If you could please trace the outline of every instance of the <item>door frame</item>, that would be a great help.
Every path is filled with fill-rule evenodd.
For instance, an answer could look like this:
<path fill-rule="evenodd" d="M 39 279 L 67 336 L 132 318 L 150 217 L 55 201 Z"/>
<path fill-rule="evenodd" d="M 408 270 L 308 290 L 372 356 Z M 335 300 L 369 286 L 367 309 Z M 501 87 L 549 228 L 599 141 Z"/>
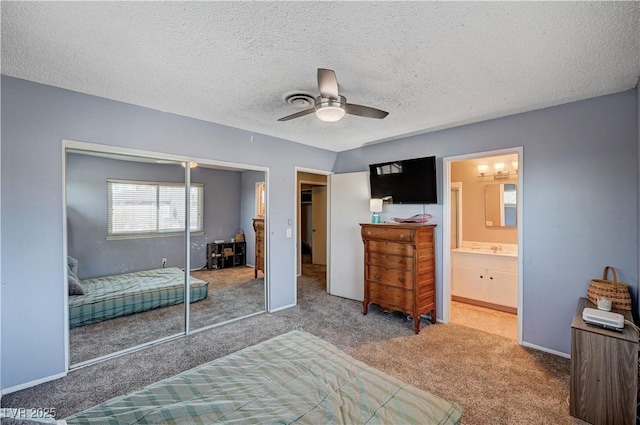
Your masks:
<path fill-rule="evenodd" d="M 301 214 L 300 201 L 300 196 L 302 184 L 311 184 L 327 187 L 327 219 L 326 228 L 327 250 L 326 254 L 327 258 L 327 267 L 326 271 L 328 277 L 330 266 L 330 217 L 329 213 L 330 209 L 330 181 L 329 176 L 335 173 L 331 171 L 322 170 L 299 166 L 294 166 L 294 219 L 293 228 L 295 232 L 294 255 L 294 260 L 295 264 L 294 271 L 294 282 L 302 273 L 301 241 L 300 214 Z M 306 180 L 302 180 L 298 181 L 298 176 L 299 172 L 320 175 L 326 177 L 326 183 Z M 295 285 L 295 298 L 297 306 L 297 285 Z M 327 289 L 329 283 L 327 278 Z"/>
<path fill-rule="evenodd" d="M 458 230 L 456 233 L 456 243 L 459 247 L 462 242 L 463 238 L 462 208 L 463 206 L 462 193 L 462 182 L 450 182 L 449 193 L 451 193 L 452 189 L 455 189 L 456 193 L 458 209 L 457 210 L 456 218 Z M 451 201 L 449 201 L 449 206 L 451 205 Z"/>
<path fill-rule="evenodd" d="M 517 344 L 522 345 L 522 334 L 524 313 L 523 296 L 523 233 L 524 187 L 523 146 L 453 156 L 443 157 L 443 217 L 448 217 L 451 213 L 451 164 L 458 161 L 510 154 L 517 154 L 518 160 L 518 179 L 517 202 L 518 207 L 516 212 L 518 243 L 518 256 L 517 260 L 518 270 L 517 329 Z M 451 247 L 450 238 L 451 226 L 449 220 L 443 220 L 442 297 L 442 323 L 450 323 L 451 291 Z"/>

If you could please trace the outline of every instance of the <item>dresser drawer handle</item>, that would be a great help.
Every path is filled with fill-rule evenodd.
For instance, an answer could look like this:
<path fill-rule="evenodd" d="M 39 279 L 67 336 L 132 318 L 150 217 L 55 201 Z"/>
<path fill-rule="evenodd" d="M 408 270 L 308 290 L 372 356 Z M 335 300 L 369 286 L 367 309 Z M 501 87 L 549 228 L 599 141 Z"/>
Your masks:
<path fill-rule="evenodd" d="M 401 234 L 399 235 L 400 239 L 404 239 L 405 237 L 405 235 L 403 234 Z"/>
<path fill-rule="evenodd" d="M 402 251 L 406 251 L 406 247 L 404 246 L 400 246 L 399 245 L 398 250 Z"/>
<path fill-rule="evenodd" d="M 398 280 L 401 282 L 405 282 L 405 278 L 403 277 L 398 277 Z"/>
<path fill-rule="evenodd" d="M 371 236 L 369 235 L 371 235 L 371 231 L 367 231 L 367 235 Z"/>
<path fill-rule="evenodd" d="M 380 276 L 379 274 L 375 274 L 375 276 L 374 276 L 376 280 L 379 280 Z"/>

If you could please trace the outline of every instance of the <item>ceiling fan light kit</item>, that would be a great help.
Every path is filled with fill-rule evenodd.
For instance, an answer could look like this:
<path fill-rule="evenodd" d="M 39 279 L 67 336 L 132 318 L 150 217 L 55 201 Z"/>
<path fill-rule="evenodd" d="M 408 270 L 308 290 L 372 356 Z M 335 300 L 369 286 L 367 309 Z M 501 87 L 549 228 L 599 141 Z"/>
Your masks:
<path fill-rule="evenodd" d="M 346 112 L 345 110 L 346 98 L 340 95 L 338 100 L 326 98 L 320 96 L 316 98 L 315 113 L 318 119 L 327 122 L 335 122 L 343 118 Z"/>
<path fill-rule="evenodd" d="M 314 99 L 314 107 L 278 119 L 278 121 L 287 121 L 307 115 L 315 112 L 317 118 L 325 122 L 336 122 L 343 118 L 345 114 L 349 114 L 368 118 L 383 119 L 388 115 L 388 112 L 367 106 L 352 104 L 347 103 L 347 98 L 338 94 L 338 85 L 334 70 L 319 68 L 317 73 L 318 85 L 320 95 Z M 285 97 L 288 104 L 289 102 L 289 97 Z"/>

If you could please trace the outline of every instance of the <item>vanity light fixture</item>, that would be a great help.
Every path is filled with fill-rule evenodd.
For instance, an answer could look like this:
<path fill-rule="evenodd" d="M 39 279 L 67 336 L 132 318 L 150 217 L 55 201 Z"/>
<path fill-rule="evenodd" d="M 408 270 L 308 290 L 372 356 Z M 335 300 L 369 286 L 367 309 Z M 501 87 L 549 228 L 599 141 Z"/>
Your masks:
<path fill-rule="evenodd" d="M 508 179 L 509 177 L 510 172 L 508 171 L 504 171 L 505 167 L 505 165 L 503 162 L 499 162 L 494 164 L 494 169 L 496 172 L 494 175 L 494 179 L 498 180 L 499 179 Z"/>
<path fill-rule="evenodd" d="M 509 179 L 511 176 L 511 172 L 505 169 L 505 162 L 497 162 L 493 164 L 493 170 L 496 171 L 492 174 L 488 173 L 489 169 L 489 165 L 485 164 L 481 164 L 477 165 L 477 169 L 480 177 L 492 177 L 496 180 L 500 180 Z M 519 172 L 518 171 L 518 161 L 514 159 L 511 164 L 515 173 Z"/>
<path fill-rule="evenodd" d="M 190 162 L 190 168 L 192 169 L 197 167 L 198 165 L 198 164 L 194 162 Z M 182 162 L 181 165 L 184 168 L 186 168 L 186 162 Z"/>

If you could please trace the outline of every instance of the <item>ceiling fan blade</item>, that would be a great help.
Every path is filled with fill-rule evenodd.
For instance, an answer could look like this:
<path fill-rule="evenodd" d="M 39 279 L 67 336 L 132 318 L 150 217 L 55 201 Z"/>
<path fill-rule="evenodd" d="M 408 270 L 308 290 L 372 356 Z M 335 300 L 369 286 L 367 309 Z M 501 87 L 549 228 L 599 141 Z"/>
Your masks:
<path fill-rule="evenodd" d="M 313 113 L 315 110 L 315 108 L 311 108 L 286 116 L 281 118 L 276 121 L 286 121 L 304 116 Z"/>
<path fill-rule="evenodd" d="M 338 85 L 336 76 L 334 71 L 328 69 L 318 68 L 318 72 L 317 75 L 319 92 L 323 98 L 338 99 Z"/>
<path fill-rule="evenodd" d="M 348 103 L 345 108 L 345 113 L 370 118 L 381 119 L 385 118 L 389 113 L 385 111 L 370 107 L 354 104 Z"/>

